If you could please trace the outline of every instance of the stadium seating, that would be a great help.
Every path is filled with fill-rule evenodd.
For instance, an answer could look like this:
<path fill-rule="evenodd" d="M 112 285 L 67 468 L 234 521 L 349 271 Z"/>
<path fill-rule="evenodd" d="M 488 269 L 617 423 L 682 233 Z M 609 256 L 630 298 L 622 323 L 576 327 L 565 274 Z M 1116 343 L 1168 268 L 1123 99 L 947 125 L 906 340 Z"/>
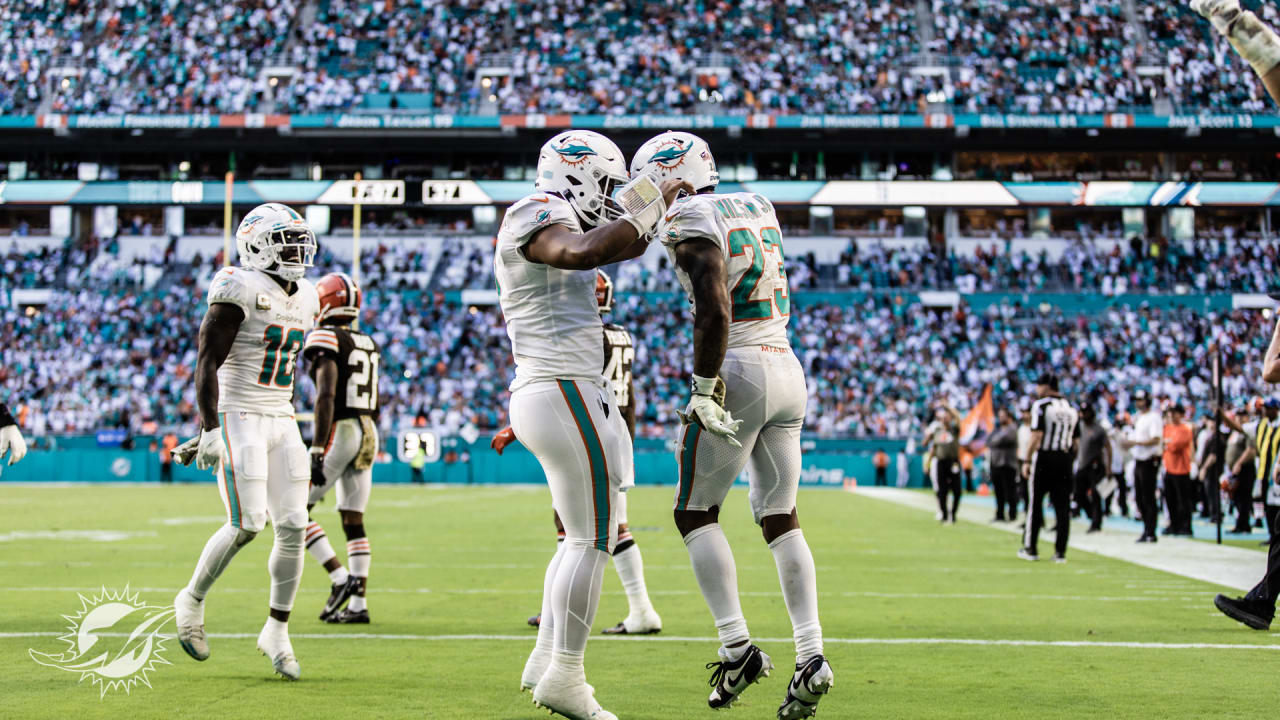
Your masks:
<path fill-rule="evenodd" d="M 792 342 L 811 380 L 807 429 L 823 436 L 913 436 L 930 402 L 940 395 L 965 408 L 984 384 L 992 383 L 1001 402 L 1015 402 L 1044 367 L 1064 368 L 1064 390 L 1073 396 L 1103 392 L 1102 410 L 1124 408 L 1125 396 L 1107 392 L 1141 385 L 1169 398 L 1193 401 L 1206 397 L 1207 368 L 1203 356 L 1208 339 L 1222 338 L 1240 367 L 1261 357 L 1270 326 L 1253 311 L 1209 313 L 1130 305 L 1082 315 L 1022 305 L 1017 294 L 982 311 L 927 308 L 898 289 L 951 287 L 962 273 L 978 275 L 983 288 L 1029 290 L 1055 287 L 1094 295 L 1111 276 L 1139 289 L 1181 283 L 1203 291 L 1224 289 L 1259 290 L 1276 274 L 1277 249 L 1272 242 L 1252 252 L 1217 253 L 1216 243 L 1206 243 L 1197 259 L 1176 246 L 1162 255 L 1121 253 L 1091 259 L 1083 246 L 1067 249 L 1056 262 L 999 254 L 940 258 L 912 251 L 861 251 L 847 263 L 846 291 L 817 297 L 790 321 Z M 0 398 L 31 407 L 26 426 L 35 436 L 119 426 L 137 430 L 147 421 L 193 433 L 195 332 L 203 309 L 203 281 L 215 271 L 214 258 L 160 264 L 113 254 L 110 242 L 93 256 L 85 249 L 11 251 L 0 263 L 18 286 L 51 288 L 52 300 L 37 314 L 1 307 L 0 344 L 7 349 Z M 506 424 L 507 389 L 514 367 L 500 311 L 492 305 L 467 306 L 446 298 L 445 290 L 471 286 L 461 278 L 484 278 L 476 287 L 493 289 L 483 242 L 455 240 L 438 250 L 390 245 L 370 247 L 361 264 L 367 292 L 363 321 L 383 348 L 384 428 L 421 423 L 456 431 L 469 424 L 488 432 Z M 660 259 L 656 264 L 631 263 L 615 270 L 620 298 L 612 319 L 635 332 L 640 434 L 662 437 L 686 396 L 691 326 L 686 303 Z M 803 275 L 830 280 L 833 268 L 794 261 L 792 293 L 804 291 Z M 342 267 L 341 261 L 326 250 L 317 265 Z M 1234 395 L 1247 392 L 1237 373 L 1229 382 Z M 311 397 L 310 381 L 302 380 L 299 399 Z"/>
<path fill-rule="evenodd" d="M 639 4 L 511 1 L 461 4 L 432 0 L 407 5 L 336 0 L 238 0 L 214 6 L 142 0 L 116 4 L 93 0 L 72 4 L 20 0 L 0 6 L 0 34 L 10 49 L 0 59 L 0 113 L 149 113 L 327 112 L 352 110 L 511 113 L 794 113 L 922 112 L 928 99 L 968 112 L 1116 112 L 1167 101 L 1180 111 L 1261 111 L 1265 96 L 1257 79 L 1184 3 L 1128 5 L 1120 0 L 982 0 L 800 2 L 759 0 L 708 7 L 669 0 Z M 1263 18 L 1277 21 L 1275 6 L 1263 5 Z"/>

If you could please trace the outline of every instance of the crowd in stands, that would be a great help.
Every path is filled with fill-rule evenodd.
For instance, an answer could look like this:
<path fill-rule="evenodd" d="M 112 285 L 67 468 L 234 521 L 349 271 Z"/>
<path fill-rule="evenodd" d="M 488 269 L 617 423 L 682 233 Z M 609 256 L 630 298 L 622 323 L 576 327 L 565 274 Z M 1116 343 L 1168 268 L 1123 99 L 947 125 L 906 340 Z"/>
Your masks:
<path fill-rule="evenodd" d="M 970 406 L 983 386 L 992 383 L 997 397 L 1011 403 L 1026 393 L 1036 374 L 1051 367 L 1060 373 L 1069 396 L 1095 395 L 1101 412 L 1126 409 L 1129 391 L 1140 386 L 1169 399 L 1195 403 L 1207 396 L 1207 346 L 1214 340 L 1233 351 L 1227 389 L 1233 395 L 1249 395 L 1271 324 L 1256 311 L 1209 312 L 1128 305 L 1080 316 L 1018 304 L 1015 297 L 983 310 L 930 308 L 901 293 L 854 293 L 839 302 L 804 301 L 798 294 L 790 325 L 793 347 L 807 370 L 810 396 L 807 429 L 824 436 L 915 436 L 939 395 L 961 408 Z M 45 277 L 66 258 L 89 269 L 67 277 L 42 309 L 26 312 L 0 304 L 0 399 L 25 407 L 24 424 L 34 434 L 83 433 L 117 425 L 138 432 L 155 427 L 194 432 L 194 387 L 191 382 L 196 332 L 204 307 L 203 285 L 220 261 L 204 257 L 196 267 L 174 265 L 152 286 L 106 251 L 88 259 L 85 248 L 3 259 L 29 276 Z M 505 425 L 513 363 L 500 311 L 494 306 L 470 306 L 447 300 L 444 291 L 401 281 L 396 274 L 426 273 L 422 252 L 403 248 L 371 248 L 362 267 L 367 298 L 362 321 L 382 346 L 382 423 L 386 429 L 411 424 L 493 431 Z M 639 433 L 664 437 L 686 400 L 691 324 L 687 300 L 652 281 L 658 274 L 618 269 L 619 300 L 611 320 L 630 328 L 637 340 L 636 371 Z M 974 266 L 992 267 L 997 276 L 1049 274 L 1006 257 L 910 264 L 894 253 L 863 253 L 849 263 L 860 281 L 892 283 L 894 277 L 924 285 Z M 1240 274 L 1261 283 L 1274 276 L 1275 247 L 1263 253 L 1215 259 L 1171 255 L 1155 265 L 1113 258 L 1118 272 L 1138 273 L 1134 285 L 1248 268 Z M 1103 272 L 1108 263 L 1074 255 L 1051 272 Z M 313 390 L 306 379 L 300 381 L 299 404 L 308 402 Z M 652 293 L 630 291 L 627 286 L 643 286 Z M 320 267 L 334 259 L 322 252 Z"/>
<path fill-rule="evenodd" d="M 345 0 L 232 0 L 216 3 L 183 3 L 172 0 L 84 0 L 72 3 L 18 0 L 0 5 L 0 36 L 8 49 L 0 58 L 0 112 L 151 113 L 333 112 L 369 107 L 454 112 L 643 114 L 652 112 L 793 113 L 923 112 L 928 98 L 968 112 L 1111 112 L 1166 99 L 1189 110 L 1261 111 L 1265 96 L 1257 79 L 1184 3 L 1142 4 L 1130 15 L 1121 0 L 993 0 L 986 2 L 931 1 L 919 15 L 917 3 L 886 0 L 752 0 L 714 5 L 663 0 L 647 3 L 503 0 L 380 2 Z M 1263 19 L 1280 20 L 1273 6 L 1263 4 Z M 476 72 L 499 67 L 487 85 Z M 946 72 L 913 73 L 915 67 L 947 68 Z M 372 96 L 390 98 L 385 106 L 365 103 Z"/>

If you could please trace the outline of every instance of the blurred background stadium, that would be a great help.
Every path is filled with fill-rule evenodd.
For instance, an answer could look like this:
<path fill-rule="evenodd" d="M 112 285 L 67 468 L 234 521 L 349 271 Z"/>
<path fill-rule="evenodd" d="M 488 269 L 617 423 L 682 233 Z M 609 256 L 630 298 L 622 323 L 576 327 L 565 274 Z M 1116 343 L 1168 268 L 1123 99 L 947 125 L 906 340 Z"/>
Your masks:
<path fill-rule="evenodd" d="M 385 349 L 382 424 L 388 447 L 376 478 L 408 482 L 417 447 L 426 450 L 425 480 L 459 482 L 541 478 L 526 452 L 492 457 L 486 438 L 504 425 L 512 364 L 491 274 L 491 242 L 505 207 L 529 190 L 538 146 L 560 127 L 594 128 L 609 134 L 628 153 L 659 129 L 693 129 L 714 148 L 726 190 L 749 189 L 775 201 L 783 222 L 794 303 L 791 337 L 811 379 L 805 483 L 867 482 L 876 450 L 889 452 L 919 484 L 919 463 L 908 459 L 938 398 L 969 409 L 989 383 L 997 405 L 1016 405 L 1042 370 L 1060 371 L 1069 397 L 1095 396 L 1104 417 L 1125 410 L 1136 387 L 1207 413 L 1210 345 L 1227 348 L 1226 391 L 1233 398 L 1254 394 L 1280 246 L 1273 225 L 1280 200 L 1280 125 L 1256 76 L 1200 18 L 1178 3 L 1154 5 L 1125 0 L 1047 0 L 685 3 L 349 2 L 342 0 L 251 0 L 197 5 L 159 0 L 58 3 L 19 0 L 0 7 L 0 232 L 0 393 L 37 449 L 3 479 L 157 479 L 161 438 L 194 434 L 194 341 L 206 282 L 223 262 L 226 225 L 263 200 L 289 203 L 305 213 L 321 240 L 318 270 L 350 268 L 359 234 L 359 277 L 369 293 L 363 320 Z M 641 484 L 671 481 L 670 428 L 686 385 L 690 325 L 666 258 L 657 247 L 640 261 L 612 269 L 621 299 L 615 320 L 636 332 Z M 305 380 L 298 407 L 311 402 Z"/>

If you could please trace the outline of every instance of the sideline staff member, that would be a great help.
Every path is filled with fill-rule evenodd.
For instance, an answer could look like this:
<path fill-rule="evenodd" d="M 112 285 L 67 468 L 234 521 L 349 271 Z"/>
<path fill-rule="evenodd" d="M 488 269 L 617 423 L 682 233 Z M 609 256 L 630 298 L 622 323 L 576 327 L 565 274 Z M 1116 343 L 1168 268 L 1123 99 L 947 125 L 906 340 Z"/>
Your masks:
<path fill-rule="evenodd" d="M 1163 420 L 1159 411 L 1153 407 L 1149 393 L 1140 389 L 1134 393 L 1134 403 L 1139 412 L 1130 439 L 1121 442 L 1134 458 L 1134 486 L 1136 503 L 1144 525 L 1144 530 L 1137 543 L 1157 542 L 1156 531 L 1158 515 L 1155 493 L 1161 455 L 1161 444 L 1163 437 Z"/>

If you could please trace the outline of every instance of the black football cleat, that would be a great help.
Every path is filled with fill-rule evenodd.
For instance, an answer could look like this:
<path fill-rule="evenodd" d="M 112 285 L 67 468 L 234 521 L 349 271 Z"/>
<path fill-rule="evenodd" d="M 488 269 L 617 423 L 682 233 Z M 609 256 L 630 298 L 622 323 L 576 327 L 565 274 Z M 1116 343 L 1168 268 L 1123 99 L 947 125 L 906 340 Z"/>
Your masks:
<path fill-rule="evenodd" d="M 527 623 L 530 627 L 539 628 L 540 626 L 540 614 L 538 614 L 528 618 Z"/>
<path fill-rule="evenodd" d="M 359 611 L 354 611 L 349 608 L 345 608 L 329 617 L 325 622 L 332 624 L 370 624 L 370 617 L 366 608 Z"/>
<path fill-rule="evenodd" d="M 723 661 L 708 663 L 706 667 L 713 670 L 709 683 L 714 688 L 707 701 L 712 709 L 726 708 L 733 704 L 749 686 L 768 676 L 773 667 L 771 659 L 759 648 L 752 643 L 739 660 L 733 662 Z"/>
<path fill-rule="evenodd" d="M 326 622 L 340 610 L 342 609 L 359 586 L 359 580 L 354 576 L 349 576 L 347 582 L 340 584 L 332 584 L 331 593 L 320 614 L 319 619 Z"/>
<path fill-rule="evenodd" d="M 1274 616 L 1274 607 L 1267 603 L 1240 598 L 1230 598 L 1219 593 L 1214 600 L 1215 607 L 1229 617 L 1253 629 L 1265 631 L 1269 629 Z"/>

